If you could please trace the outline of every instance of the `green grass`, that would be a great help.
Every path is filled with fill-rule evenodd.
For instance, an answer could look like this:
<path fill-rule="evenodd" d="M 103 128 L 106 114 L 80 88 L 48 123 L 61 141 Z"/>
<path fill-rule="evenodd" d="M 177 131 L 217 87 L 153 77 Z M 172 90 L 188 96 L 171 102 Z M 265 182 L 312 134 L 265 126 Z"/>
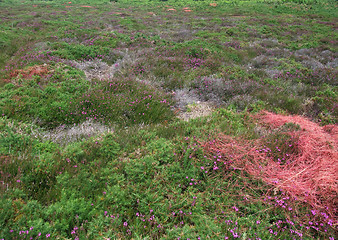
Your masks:
<path fill-rule="evenodd" d="M 0 235 L 1 239 L 228 239 L 332 239 L 336 230 L 324 209 L 315 209 L 308 204 L 291 198 L 288 192 L 273 191 L 274 186 L 248 174 L 245 170 L 231 168 L 231 156 L 222 164 L 202 147 L 203 143 L 217 139 L 220 133 L 242 140 L 254 141 L 264 136 L 264 145 L 272 150 L 268 157 L 285 165 L 284 156 L 297 153 L 296 139 L 291 138 L 287 131 L 299 131 L 299 126 L 290 123 L 277 131 L 261 133 L 266 128 L 255 120 L 255 114 L 262 110 L 286 114 L 304 115 L 314 122 L 324 125 L 337 123 L 337 51 L 336 42 L 337 2 L 329 0 L 186 1 L 106 0 L 75 0 L 68 4 L 63 1 L 35 1 L 0 0 Z M 215 110 L 208 116 L 184 121 L 178 118 L 178 112 L 193 111 L 189 106 L 199 107 L 200 102 L 208 102 Z"/>

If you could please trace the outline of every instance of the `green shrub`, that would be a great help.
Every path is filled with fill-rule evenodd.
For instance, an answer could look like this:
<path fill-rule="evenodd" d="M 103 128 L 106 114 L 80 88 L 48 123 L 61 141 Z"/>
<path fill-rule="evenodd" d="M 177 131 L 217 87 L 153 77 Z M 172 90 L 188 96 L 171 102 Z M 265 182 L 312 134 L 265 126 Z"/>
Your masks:
<path fill-rule="evenodd" d="M 120 149 L 120 148 L 119 144 L 114 141 L 114 137 L 112 134 L 108 134 L 104 136 L 103 141 L 99 144 L 101 144 L 100 151 L 102 157 L 111 160 L 117 155 Z"/>
<path fill-rule="evenodd" d="M 90 45 L 88 46 L 80 44 L 55 43 L 54 43 L 50 45 L 52 50 L 49 54 L 53 56 L 58 56 L 64 59 L 75 60 L 86 60 L 98 58 L 101 58 L 105 56 L 109 53 L 110 57 L 113 53 L 110 53 L 110 47 L 100 46 L 101 45 L 106 45 L 101 43 L 99 46 L 95 45 Z M 109 61 L 115 62 L 113 61 L 117 59 L 117 57 L 114 59 Z M 113 48 L 116 46 L 112 46 Z"/>
<path fill-rule="evenodd" d="M 29 151 L 34 143 L 34 140 L 30 137 L 29 136 L 17 133 L 11 128 L 9 126 L 5 126 L 0 132 L 0 154 L 4 155 L 11 154 L 15 155 Z"/>

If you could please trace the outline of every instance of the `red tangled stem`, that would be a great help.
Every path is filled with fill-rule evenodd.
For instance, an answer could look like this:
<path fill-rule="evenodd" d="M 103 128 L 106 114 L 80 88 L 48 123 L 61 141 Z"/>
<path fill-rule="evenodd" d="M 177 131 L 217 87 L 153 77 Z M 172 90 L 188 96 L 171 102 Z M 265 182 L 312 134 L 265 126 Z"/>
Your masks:
<path fill-rule="evenodd" d="M 275 186 L 274 190 L 282 189 L 298 199 L 308 203 L 313 207 L 319 209 L 326 209 L 333 219 L 337 220 L 337 211 L 336 207 L 338 198 L 337 194 L 338 190 L 338 155 L 337 151 L 338 127 L 334 125 L 330 125 L 323 127 L 300 116 L 286 116 L 275 114 L 268 112 L 263 112 L 257 116 L 258 120 L 261 124 L 267 125 L 274 130 L 281 127 L 287 123 L 297 124 L 301 127 L 299 131 L 291 130 L 286 133 L 298 140 L 298 152 L 289 156 L 288 164 L 281 164 L 277 162 L 265 152 L 254 146 L 262 146 L 264 142 L 262 138 L 255 141 L 236 140 L 230 136 L 220 135 L 219 139 L 206 143 L 202 144 L 207 153 L 220 154 L 226 159 L 232 161 L 232 167 L 243 169 L 250 174 L 266 182 Z"/>

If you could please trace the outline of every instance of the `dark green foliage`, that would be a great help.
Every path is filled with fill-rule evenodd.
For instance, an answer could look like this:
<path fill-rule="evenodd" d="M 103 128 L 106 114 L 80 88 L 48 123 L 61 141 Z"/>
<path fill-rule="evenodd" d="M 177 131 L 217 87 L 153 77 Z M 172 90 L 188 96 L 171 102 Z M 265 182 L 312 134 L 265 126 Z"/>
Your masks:
<path fill-rule="evenodd" d="M 112 57 L 113 53 L 111 53 L 111 49 L 116 47 L 116 39 L 111 43 L 108 41 L 100 41 L 100 40 L 95 42 L 95 45 L 90 45 L 76 44 L 54 43 L 50 46 L 52 51 L 48 53 L 52 56 L 56 56 L 60 57 L 64 59 L 75 60 L 81 60 L 88 59 L 92 60 L 98 58 L 109 58 L 108 61 L 110 63 L 114 63 L 118 57 L 116 56 Z"/>
<path fill-rule="evenodd" d="M 46 83 L 42 88 L 39 79 L 23 80 L 23 87 L 14 87 L 11 83 L 3 87 L 9 91 L 3 91 L 0 103 L 2 114 L 12 118 L 22 120 L 26 119 L 35 120 L 42 126 L 51 127 L 55 127 L 64 124 L 71 124 L 84 122 L 89 118 L 106 122 L 126 124 L 162 122 L 160 121 L 169 120 L 172 116 L 169 106 L 170 97 L 163 95 L 158 91 L 153 92 L 149 86 L 143 85 L 136 85 L 134 81 L 130 81 L 124 82 L 120 81 L 100 82 L 91 83 L 77 75 L 75 69 L 64 68 L 68 73 L 62 76 L 58 69 L 52 77 L 55 81 Z"/>
<path fill-rule="evenodd" d="M 100 148 L 100 152 L 103 158 L 113 159 L 117 154 L 119 152 L 120 148 L 119 144 L 114 141 L 114 136 L 111 134 L 109 134 L 105 136 L 102 142 L 101 141 L 102 147 Z"/>

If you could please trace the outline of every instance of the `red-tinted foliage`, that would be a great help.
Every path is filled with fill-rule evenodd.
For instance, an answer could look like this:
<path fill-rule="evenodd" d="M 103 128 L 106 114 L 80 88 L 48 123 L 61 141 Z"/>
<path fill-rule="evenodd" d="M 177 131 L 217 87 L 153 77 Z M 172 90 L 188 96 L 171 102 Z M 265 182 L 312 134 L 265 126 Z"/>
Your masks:
<path fill-rule="evenodd" d="M 20 73 L 22 76 L 22 78 L 27 79 L 28 79 L 35 75 L 41 76 L 45 75 L 49 73 L 48 67 L 44 65 L 36 65 L 31 67 L 30 67 L 24 70 L 15 70 L 10 73 L 10 77 L 12 78 L 17 77 Z"/>
<path fill-rule="evenodd" d="M 338 190 L 338 155 L 337 151 L 338 127 L 333 125 L 322 127 L 300 116 L 285 116 L 267 112 L 263 112 L 257 116 L 259 123 L 270 126 L 272 130 L 282 126 L 287 123 L 291 123 L 298 124 L 301 129 L 297 131 L 291 130 L 287 133 L 295 137 L 298 141 L 298 149 L 297 154 L 289 156 L 288 164 L 281 164 L 275 161 L 265 152 L 260 150 L 264 140 L 260 139 L 253 141 L 237 140 L 229 136 L 220 135 L 219 139 L 201 145 L 210 153 L 222 155 L 223 160 L 232 162 L 233 167 L 242 169 L 254 176 L 261 179 L 266 182 L 275 186 L 274 191 L 281 189 L 289 193 L 290 195 L 310 204 L 317 209 L 326 209 L 333 219 L 337 219 L 337 214 L 338 198 L 337 194 Z"/>

